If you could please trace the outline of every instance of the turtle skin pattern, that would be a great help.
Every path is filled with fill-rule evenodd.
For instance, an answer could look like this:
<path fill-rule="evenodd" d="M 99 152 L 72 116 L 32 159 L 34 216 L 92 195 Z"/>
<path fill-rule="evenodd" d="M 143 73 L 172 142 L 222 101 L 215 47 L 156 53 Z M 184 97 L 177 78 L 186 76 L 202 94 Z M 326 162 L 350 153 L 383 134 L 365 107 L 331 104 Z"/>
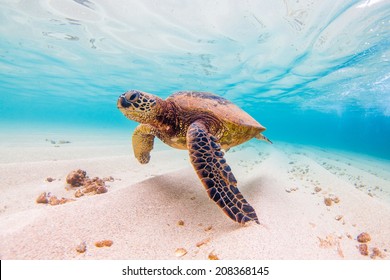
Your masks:
<path fill-rule="evenodd" d="M 207 191 L 210 198 L 214 200 L 221 209 L 233 220 L 239 223 L 243 224 L 249 221 L 254 221 L 259 224 L 258 218 L 253 207 L 245 200 L 237 187 L 237 182 L 231 170 L 224 157 L 224 153 L 221 151 L 221 147 L 214 136 L 208 133 L 206 126 L 200 121 L 196 121 L 190 125 L 187 134 L 187 147 L 189 151 L 190 160 L 197 174 Z"/>

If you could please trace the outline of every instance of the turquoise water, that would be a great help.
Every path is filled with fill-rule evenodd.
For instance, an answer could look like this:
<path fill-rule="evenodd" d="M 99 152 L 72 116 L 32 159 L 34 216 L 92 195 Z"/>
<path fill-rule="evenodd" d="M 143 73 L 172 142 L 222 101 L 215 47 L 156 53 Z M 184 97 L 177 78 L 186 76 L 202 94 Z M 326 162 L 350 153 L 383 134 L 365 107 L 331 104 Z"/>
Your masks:
<path fill-rule="evenodd" d="M 9 127 L 81 127 L 125 130 L 135 125 L 124 118 L 115 105 L 119 95 L 129 89 L 138 89 L 165 97 L 178 90 L 194 90 L 214 92 L 238 104 L 267 128 L 266 135 L 275 142 L 279 141 L 349 150 L 390 160 L 390 2 L 386 0 L 344 1 L 267 0 L 263 1 L 190 1 L 60 0 L 24 1 L 0 0 L 0 112 L 1 134 L 6 134 Z"/>

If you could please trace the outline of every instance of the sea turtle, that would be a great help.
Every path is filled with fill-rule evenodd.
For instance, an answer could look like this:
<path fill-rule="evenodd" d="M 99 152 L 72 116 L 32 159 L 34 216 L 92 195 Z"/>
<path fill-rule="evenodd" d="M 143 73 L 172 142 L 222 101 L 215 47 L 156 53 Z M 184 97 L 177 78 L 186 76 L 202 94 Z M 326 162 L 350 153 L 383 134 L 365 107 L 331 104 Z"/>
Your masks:
<path fill-rule="evenodd" d="M 158 138 L 171 147 L 179 149 L 185 149 L 189 151 L 190 160 L 197 174 L 208 194 L 231 219 L 242 224 L 251 221 L 259 222 L 254 209 L 244 198 L 236 186 L 237 182 L 229 166 L 226 162 L 222 149 L 226 150 L 254 138 L 271 142 L 260 133 L 266 129 L 244 111 L 226 99 L 208 92 L 182 91 L 174 93 L 165 100 L 148 93 L 136 90 L 131 90 L 121 94 L 117 102 L 117 107 L 127 118 L 140 123 L 136 128 L 132 137 L 132 143 L 135 156 L 142 165 L 150 161 L 150 153 L 153 148 L 154 138 Z"/>

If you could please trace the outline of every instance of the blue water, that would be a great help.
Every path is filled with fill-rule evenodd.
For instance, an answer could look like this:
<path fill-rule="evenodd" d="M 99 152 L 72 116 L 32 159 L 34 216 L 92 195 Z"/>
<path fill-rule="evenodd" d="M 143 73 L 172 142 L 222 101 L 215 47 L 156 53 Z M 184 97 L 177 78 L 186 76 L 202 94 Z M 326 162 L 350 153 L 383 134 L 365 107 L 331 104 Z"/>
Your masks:
<path fill-rule="evenodd" d="M 95 127 L 101 129 L 126 129 L 135 127 L 116 108 L 117 96 L 129 89 L 137 89 L 166 97 L 175 91 L 186 90 L 210 91 L 225 97 L 238 104 L 267 128 L 266 134 L 271 140 L 347 150 L 390 159 L 390 0 L 345 1 L 320 0 L 210 1 L 188 1 L 62 0 L 22 1 L 0 0 L 0 116 L 1 134 L 7 133 L 7 127 L 53 126 L 58 127 Z"/>

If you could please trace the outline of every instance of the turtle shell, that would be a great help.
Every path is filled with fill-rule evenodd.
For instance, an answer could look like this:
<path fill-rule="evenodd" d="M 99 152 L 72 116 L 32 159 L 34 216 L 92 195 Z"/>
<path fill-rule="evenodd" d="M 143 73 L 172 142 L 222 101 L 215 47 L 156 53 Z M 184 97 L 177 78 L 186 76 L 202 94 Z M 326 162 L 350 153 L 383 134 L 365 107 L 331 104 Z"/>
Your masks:
<path fill-rule="evenodd" d="M 210 114 L 217 118 L 220 121 L 224 123 L 231 123 L 240 126 L 244 126 L 258 128 L 260 132 L 265 130 L 265 128 L 247 113 L 231 102 L 224 98 L 211 93 L 205 92 L 185 91 L 181 91 L 173 94 L 166 99 L 172 102 L 183 111 L 200 112 Z"/>

